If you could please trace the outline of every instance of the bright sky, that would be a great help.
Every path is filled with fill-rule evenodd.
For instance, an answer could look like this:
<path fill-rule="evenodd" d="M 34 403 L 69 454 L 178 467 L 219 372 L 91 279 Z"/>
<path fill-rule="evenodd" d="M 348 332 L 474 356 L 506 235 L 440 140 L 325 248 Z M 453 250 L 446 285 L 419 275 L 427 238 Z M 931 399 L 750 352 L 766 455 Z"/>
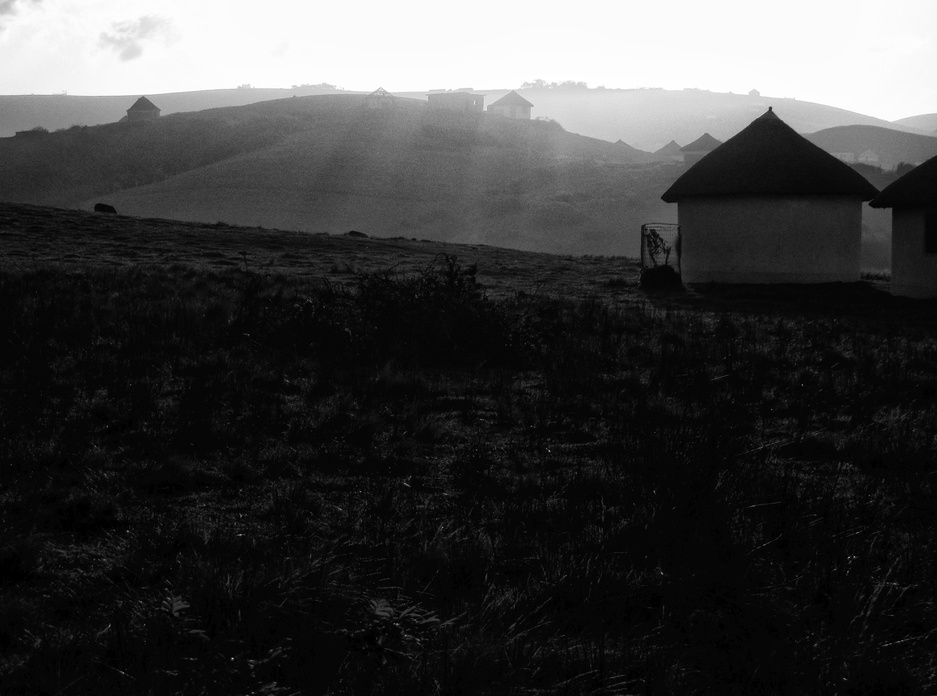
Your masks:
<path fill-rule="evenodd" d="M 657 87 L 676 89 L 695 87 L 720 92 L 746 93 L 756 87 L 764 96 L 789 97 L 830 105 L 890 120 L 937 111 L 937 0 L 788 0 L 766 3 L 749 0 L 583 0 L 561 3 L 521 0 L 481 0 L 453 3 L 425 0 L 289 1 L 185 0 L 0 0 L 0 94 L 134 95 L 235 87 L 246 83 L 261 88 L 328 82 L 350 90 L 423 91 L 436 88 L 513 89 L 530 80 L 580 81 L 612 88 Z"/>

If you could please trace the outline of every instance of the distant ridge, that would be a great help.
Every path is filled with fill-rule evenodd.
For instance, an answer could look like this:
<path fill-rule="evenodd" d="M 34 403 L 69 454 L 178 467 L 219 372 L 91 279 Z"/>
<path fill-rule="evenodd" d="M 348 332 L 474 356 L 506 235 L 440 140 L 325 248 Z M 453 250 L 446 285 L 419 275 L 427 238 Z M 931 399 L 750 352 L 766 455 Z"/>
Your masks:
<path fill-rule="evenodd" d="M 536 106 L 537 115 L 559 122 L 566 130 L 611 142 L 622 140 L 643 151 L 654 152 L 673 140 L 687 144 L 706 131 L 724 142 L 772 105 L 797 132 L 808 133 L 832 127 L 848 125 L 870 125 L 921 133 L 903 120 L 894 123 L 830 106 L 791 99 L 729 94 L 695 90 L 577 88 L 573 89 L 482 89 L 488 105 L 513 91 Z M 59 95 L 34 95 L 0 96 L 0 137 L 11 137 L 16 132 L 40 126 L 52 131 L 77 125 L 94 125 L 117 122 L 140 94 L 130 96 L 106 97 Z M 162 115 L 249 104 L 285 98 L 332 94 L 359 95 L 324 83 L 286 88 L 245 88 L 148 95 L 162 110 Z M 426 90 L 412 93 L 394 92 L 395 96 L 426 100 Z M 926 132 L 931 133 L 937 125 L 926 122 Z"/>
<path fill-rule="evenodd" d="M 918 164 L 937 155 L 937 137 L 903 132 L 881 127 L 857 125 L 831 128 L 807 135 L 807 139 L 830 153 L 849 154 L 858 162 L 861 155 L 868 153 L 874 154 L 876 159 L 868 162 L 884 169 L 893 169 L 900 163 Z"/>
<path fill-rule="evenodd" d="M 937 113 L 925 114 L 904 118 L 894 121 L 893 123 L 903 126 L 918 129 L 924 131 L 931 132 L 937 135 Z"/>
<path fill-rule="evenodd" d="M 56 130 L 77 125 L 91 126 L 117 122 L 126 115 L 126 111 L 136 102 L 140 95 L 108 96 L 46 95 L 0 95 L 0 138 L 13 136 L 15 132 L 41 126 L 49 130 Z M 222 107 L 241 106 L 269 100 L 325 94 L 341 93 L 338 89 L 322 86 L 302 86 L 288 89 L 238 88 L 147 95 L 159 106 L 162 116 L 180 112 L 190 112 Z"/>

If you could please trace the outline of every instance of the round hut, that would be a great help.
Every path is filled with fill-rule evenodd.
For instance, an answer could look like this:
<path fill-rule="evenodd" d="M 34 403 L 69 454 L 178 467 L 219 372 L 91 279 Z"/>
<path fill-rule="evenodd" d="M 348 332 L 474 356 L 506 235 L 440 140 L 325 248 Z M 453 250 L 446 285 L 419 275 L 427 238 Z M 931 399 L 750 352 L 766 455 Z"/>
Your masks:
<path fill-rule="evenodd" d="M 680 260 L 684 282 L 769 283 L 809 283 L 858 281 L 860 270 L 862 203 L 879 193 L 862 175 L 798 134 L 770 109 L 686 171 L 662 196 L 663 201 L 677 203 L 681 238 Z"/>
<path fill-rule="evenodd" d="M 127 111 L 126 120 L 132 122 L 141 122 L 154 120 L 160 117 L 160 109 L 145 96 L 141 96 Z"/>
<path fill-rule="evenodd" d="M 937 157 L 933 157 L 915 168 L 883 189 L 881 193 L 869 203 L 874 208 L 892 208 L 892 259 L 891 290 L 893 294 L 919 298 L 937 298 Z"/>
<path fill-rule="evenodd" d="M 695 164 L 723 143 L 708 133 L 704 133 L 702 136 L 680 149 L 683 162 L 688 167 Z"/>

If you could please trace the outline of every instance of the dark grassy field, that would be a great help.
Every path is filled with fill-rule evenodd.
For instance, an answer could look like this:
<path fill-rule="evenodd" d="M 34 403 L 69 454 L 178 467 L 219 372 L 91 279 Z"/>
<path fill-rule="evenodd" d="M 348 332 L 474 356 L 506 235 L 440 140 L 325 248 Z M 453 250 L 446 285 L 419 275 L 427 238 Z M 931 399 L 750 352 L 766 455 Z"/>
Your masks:
<path fill-rule="evenodd" d="M 175 223 L 0 204 L 0 694 L 927 694 L 937 690 L 937 331 L 934 304 L 892 299 L 880 284 L 773 288 L 737 286 L 658 294 L 640 291 L 635 263 L 620 258 L 570 258 L 402 240 L 375 240 Z"/>

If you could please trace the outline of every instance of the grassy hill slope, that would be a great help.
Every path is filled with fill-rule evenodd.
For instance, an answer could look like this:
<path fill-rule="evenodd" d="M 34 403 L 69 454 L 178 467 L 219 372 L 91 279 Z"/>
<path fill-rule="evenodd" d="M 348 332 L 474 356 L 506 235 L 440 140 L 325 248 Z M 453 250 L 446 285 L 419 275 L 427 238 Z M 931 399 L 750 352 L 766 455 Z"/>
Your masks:
<path fill-rule="evenodd" d="M 168 117 L 139 127 L 123 124 L 71 130 L 34 139 L 16 138 L 0 143 L 0 152 L 11 165 L 0 176 L 0 199 L 85 208 L 104 197 L 122 212 L 134 215 L 317 231 L 359 230 L 373 235 L 421 237 L 570 253 L 636 254 L 639 224 L 677 214 L 658 199 L 660 194 L 678 174 L 678 168 L 654 162 L 654 156 L 629 147 L 569 133 L 553 123 L 539 121 L 515 122 L 488 114 L 459 114 L 428 109 L 424 102 L 401 99 L 392 110 L 367 110 L 364 96 L 338 95 L 291 99 Z"/>
<path fill-rule="evenodd" d="M 88 209 L 101 199 L 130 215 L 259 226 L 318 232 L 361 231 L 373 236 L 417 238 L 487 244 L 519 249 L 576 254 L 638 255 L 638 231 L 642 222 L 676 222 L 676 206 L 664 205 L 659 196 L 683 171 L 682 165 L 653 161 L 655 156 L 630 147 L 567 132 L 559 124 L 546 121 L 512 121 L 488 114 L 460 114 L 430 109 L 423 100 L 398 99 L 394 110 L 367 110 L 364 95 L 314 96 L 172 115 L 151 123 L 78 127 L 37 137 L 0 139 L 0 200 Z M 888 268 L 889 212 L 866 210 L 864 267 Z M 895 144 L 895 152 L 919 151 L 937 139 L 868 127 L 854 127 L 850 132 L 871 132 Z M 879 188 L 888 182 L 879 173 L 867 172 Z"/>

